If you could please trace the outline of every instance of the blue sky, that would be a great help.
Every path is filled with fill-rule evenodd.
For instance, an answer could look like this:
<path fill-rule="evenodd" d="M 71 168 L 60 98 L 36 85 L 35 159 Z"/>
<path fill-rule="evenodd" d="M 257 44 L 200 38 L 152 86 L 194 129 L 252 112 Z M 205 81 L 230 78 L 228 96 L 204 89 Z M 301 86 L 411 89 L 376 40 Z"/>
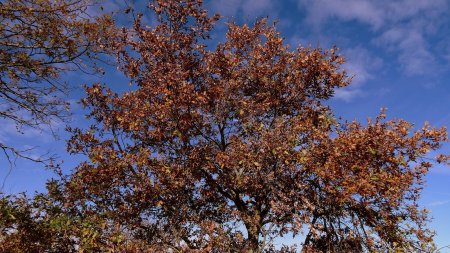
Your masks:
<path fill-rule="evenodd" d="M 364 122 L 367 117 L 375 117 L 382 106 L 388 108 L 388 118 L 404 118 L 419 127 L 427 120 L 434 126 L 450 126 L 450 14 L 450 0 L 444 0 L 238 0 L 205 1 L 209 11 L 222 13 L 224 17 L 222 21 L 252 22 L 256 17 L 267 17 L 278 22 L 278 27 L 286 42 L 294 49 L 300 44 L 304 46 L 318 46 L 326 48 L 336 45 L 348 60 L 344 67 L 353 77 L 353 84 L 344 89 L 336 91 L 336 96 L 329 102 L 336 115 L 348 120 L 357 119 Z M 436 242 L 442 246 L 450 244 L 450 199 L 450 167 L 436 166 L 427 177 L 427 184 L 421 201 L 422 205 L 430 209 L 433 219 L 432 226 L 437 232 Z M 21 147 L 38 147 L 31 153 L 38 155 L 46 152 L 57 153 L 64 162 L 63 167 L 68 171 L 85 158 L 78 156 L 68 156 L 65 152 L 65 140 L 67 136 L 62 125 L 56 126 L 59 130 L 60 139 L 56 140 L 46 132 L 34 130 L 18 135 L 13 124 L 0 120 L 2 127 L 0 134 L 0 139 Z M 23 161 L 17 161 L 17 165 L 6 178 L 3 190 L 8 193 L 26 191 L 42 190 L 45 180 L 52 174 L 38 165 Z M 109 69 L 105 77 L 84 77 L 76 73 L 70 73 L 64 77 L 75 88 L 68 98 L 75 102 L 83 95 L 81 84 L 91 84 L 98 81 L 119 89 L 128 89 L 128 81 L 113 69 Z M 73 103 L 73 125 L 84 125 L 83 112 L 79 105 Z M 213 36 L 217 41 L 223 39 L 224 26 L 222 23 Z M 106 10 L 115 9 L 119 2 L 109 1 L 105 3 Z M 0 176 L 1 181 L 6 177 L 7 169 L 1 169 Z M 441 151 L 450 153 L 450 145 L 446 144 Z"/>

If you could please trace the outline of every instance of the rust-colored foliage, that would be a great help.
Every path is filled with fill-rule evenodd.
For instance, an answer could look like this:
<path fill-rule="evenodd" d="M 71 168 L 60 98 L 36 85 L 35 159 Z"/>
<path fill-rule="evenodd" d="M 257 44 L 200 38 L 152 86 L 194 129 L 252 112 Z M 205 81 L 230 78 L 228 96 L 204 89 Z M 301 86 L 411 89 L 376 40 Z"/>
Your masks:
<path fill-rule="evenodd" d="M 90 160 L 79 165 L 64 183 L 65 209 L 82 217 L 96 220 L 97 236 L 77 234 L 86 251 L 159 252 L 275 252 L 271 239 L 291 233 L 304 233 L 302 247 L 303 252 L 410 252 L 432 248 L 432 233 L 426 229 L 426 211 L 420 209 L 417 204 L 424 177 L 431 164 L 422 159 L 428 151 L 437 149 L 448 138 L 445 129 L 435 129 L 427 125 L 413 133 L 411 124 L 401 120 L 386 121 L 383 112 L 374 120 L 364 125 L 354 122 L 339 122 L 323 102 L 332 97 L 335 89 L 347 86 L 350 80 L 340 66 L 344 61 L 335 48 L 327 50 L 301 47 L 294 49 L 288 48 L 274 26 L 261 19 L 251 26 L 229 23 L 225 41 L 213 47 L 208 39 L 217 16 L 209 17 L 199 1 L 153 1 L 150 7 L 157 16 L 158 24 L 149 28 L 138 15 L 133 29 L 123 29 L 122 39 L 111 48 L 116 51 L 121 69 L 138 86 L 135 90 L 121 94 L 97 84 L 88 88 L 84 105 L 91 109 L 90 117 L 97 123 L 88 130 L 72 129 L 73 135 L 68 147 L 71 153 L 85 153 Z"/>
<path fill-rule="evenodd" d="M 71 70 L 92 71 L 96 68 L 83 60 L 95 58 L 103 50 L 100 46 L 102 42 L 99 35 L 111 32 L 112 22 L 109 17 L 105 16 L 90 18 L 86 11 L 92 2 L 87 0 L 8 0 L 0 2 L 0 119 L 13 122 L 20 132 L 22 126 L 38 128 L 44 125 L 51 125 L 52 121 L 68 116 L 64 95 L 67 90 L 66 84 L 59 79 L 62 73 Z M 6 143 L 0 143 L 0 147 L 7 156 L 12 155 L 24 156 L 23 153 Z"/>

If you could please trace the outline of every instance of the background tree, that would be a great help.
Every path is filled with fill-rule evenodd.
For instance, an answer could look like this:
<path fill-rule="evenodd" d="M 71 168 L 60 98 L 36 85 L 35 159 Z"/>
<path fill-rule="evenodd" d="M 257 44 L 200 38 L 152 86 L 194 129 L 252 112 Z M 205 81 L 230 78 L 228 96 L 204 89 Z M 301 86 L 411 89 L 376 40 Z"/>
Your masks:
<path fill-rule="evenodd" d="M 93 57 L 102 50 L 99 46 L 104 42 L 101 35 L 110 32 L 112 22 L 108 16 L 90 17 L 87 11 L 92 1 L 84 0 L 8 0 L 0 2 L 0 118 L 15 123 L 19 133 L 25 127 L 40 128 L 44 125 L 49 126 L 56 120 L 64 119 L 68 114 L 68 105 L 65 99 L 65 94 L 68 90 L 65 82 L 61 81 L 59 77 L 68 70 L 95 71 L 95 66 L 82 60 Z M 0 146 L 7 157 L 11 155 L 25 156 L 25 154 L 15 147 L 2 142 Z"/>
<path fill-rule="evenodd" d="M 257 252 L 273 250 L 272 239 L 291 232 L 297 234 L 307 228 L 302 250 L 329 252 L 358 251 L 412 251 L 433 249 L 432 234 L 425 228 L 426 214 L 417 204 L 424 177 L 431 164 L 422 158 L 431 150 L 436 150 L 447 137 L 445 129 L 435 129 L 426 125 L 419 131 L 411 132 L 412 125 L 402 120 L 386 121 L 383 113 L 364 126 L 356 122 L 339 122 L 323 102 L 332 97 L 334 89 L 346 86 L 350 81 L 340 66 L 344 61 L 335 48 L 328 50 L 300 47 L 294 50 L 285 45 L 276 28 L 261 19 L 252 26 L 229 23 L 225 42 L 217 44 L 215 49 L 206 45 L 209 33 L 217 16 L 209 17 L 199 1 L 161 1 L 150 4 L 159 23 L 153 27 L 142 24 L 142 17 L 138 17 L 133 28 L 124 31 L 122 45 L 115 45 L 121 68 L 137 86 L 137 90 L 120 94 L 98 84 L 88 88 L 84 104 L 92 110 L 90 115 L 97 123 L 87 130 L 73 129 L 74 134 L 69 144 L 69 151 L 86 154 L 90 160 L 78 166 L 66 183 L 69 205 L 84 205 L 84 212 L 101 214 L 109 226 L 121 230 L 127 242 L 140 243 L 160 250 L 233 252 L 243 250 Z"/>
<path fill-rule="evenodd" d="M 81 214 L 76 208 L 72 209 L 66 208 L 60 186 L 56 181 L 48 181 L 47 186 L 48 193 L 44 194 L 36 194 L 32 199 L 28 198 L 24 195 L 8 196 L 3 196 L 0 200 L 0 252 L 52 252 L 56 253 L 69 252 L 91 252 L 96 250 L 101 242 L 106 240 L 102 237 L 108 236 L 108 240 L 111 241 L 114 235 L 108 234 L 103 225 L 95 214 Z"/>

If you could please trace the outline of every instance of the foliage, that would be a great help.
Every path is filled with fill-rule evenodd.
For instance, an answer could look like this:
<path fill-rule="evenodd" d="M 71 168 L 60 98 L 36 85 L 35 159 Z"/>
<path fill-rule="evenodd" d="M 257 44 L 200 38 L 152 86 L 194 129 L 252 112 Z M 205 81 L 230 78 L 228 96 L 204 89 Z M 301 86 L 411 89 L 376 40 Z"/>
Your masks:
<path fill-rule="evenodd" d="M 0 119 L 15 124 L 18 131 L 25 127 L 39 128 L 43 125 L 51 126 L 55 120 L 65 118 L 68 114 L 68 105 L 64 98 L 64 94 L 67 90 L 67 85 L 59 79 L 62 73 L 70 70 L 93 71 L 95 66 L 84 64 L 83 59 L 93 58 L 99 52 L 103 50 L 99 47 L 102 41 L 97 40 L 102 33 L 110 32 L 112 22 L 108 16 L 90 17 L 87 12 L 90 2 L 85 0 L 7 0 L 0 3 Z M 0 146 L 7 157 L 11 155 L 25 156 L 23 151 L 0 141 Z M 32 160 L 37 160 L 30 157 L 25 157 Z"/>
<path fill-rule="evenodd" d="M 102 223 L 98 223 L 102 220 L 94 214 L 80 213 L 78 208 L 69 209 L 65 204 L 60 184 L 52 180 L 47 183 L 48 194 L 37 194 L 31 199 L 27 198 L 24 194 L 16 196 L 8 196 L 2 195 L 0 199 L 0 252 L 53 252 L 57 253 L 64 252 L 79 252 L 81 251 L 94 252 L 102 251 L 99 246 L 106 235 L 110 241 L 114 237 L 102 228 L 106 228 Z"/>
<path fill-rule="evenodd" d="M 74 129 L 69 148 L 70 152 L 87 154 L 89 161 L 78 166 L 67 182 L 67 193 L 73 204 L 89 202 L 86 211 L 105 214 L 110 225 L 124 227 L 130 241 L 140 239 L 148 246 L 176 251 L 223 252 L 247 251 L 256 252 L 272 250 L 272 239 L 290 233 L 298 234 L 306 230 L 303 251 L 343 252 L 348 251 L 412 251 L 432 249 L 432 233 L 426 229 L 426 211 L 419 208 L 417 203 L 424 176 L 432 164 L 422 159 L 431 150 L 436 150 L 447 137 L 445 129 L 435 129 L 425 125 L 420 131 L 412 132 L 412 125 L 402 120 L 385 121 L 384 111 L 375 120 L 363 125 L 356 122 L 339 122 L 324 101 L 332 97 L 334 89 L 347 86 L 350 80 L 340 66 L 344 61 L 335 48 L 328 50 L 300 47 L 294 50 L 288 48 L 274 26 L 268 25 L 266 20 L 259 20 L 252 26 L 229 23 L 225 41 L 212 48 L 208 39 L 216 17 L 209 17 L 199 1 L 156 1 L 150 7 L 157 15 L 159 23 L 153 27 L 142 24 L 142 17 L 138 15 L 134 28 L 124 31 L 122 44 L 115 44 L 121 68 L 139 88 L 121 95 L 99 84 L 88 88 L 84 104 L 91 109 L 90 117 L 98 122 L 88 130 Z"/>
<path fill-rule="evenodd" d="M 43 195 L 38 195 L 32 200 L 27 199 L 23 194 L 17 197 L 7 196 L 2 196 L 0 203 L 0 229 L 1 233 L 0 240 L 0 252 L 67 252 L 74 243 L 70 241 L 67 235 L 66 227 L 64 223 L 67 222 L 56 202 L 50 201 Z"/>
<path fill-rule="evenodd" d="M 274 26 L 261 19 L 252 25 L 229 23 L 225 41 L 214 45 L 209 36 L 219 16 L 209 16 L 198 0 L 157 0 L 148 5 L 158 19 L 154 26 L 145 25 L 143 15 L 136 15 L 133 28 L 123 28 L 117 39 L 106 46 L 118 56 L 118 66 L 138 88 L 125 93 L 118 93 L 100 84 L 89 86 L 83 104 L 90 109 L 89 118 L 95 122 L 89 129 L 69 128 L 73 135 L 68 144 L 69 152 L 85 154 L 89 159 L 60 181 L 49 183 L 49 195 L 38 195 L 34 200 L 3 198 L 0 206 L 2 236 L 0 240 L 5 250 L 19 251 L 157 252 L 291 252 L 297 249 L 292 245 L 276 248 L 272 239 L 293 234 L 305 239 L 300 243 L 303 252 L 425 252 L 434 250 L 433 233 L 426 228 L 427 212 L 419 207 L 417 203 L 427 170 L 433 165 L 424 158 L 429 151 L 438 149 L 447 138 L 446 130 L 425 125 L 415 132 L 411 124 L 403 120 L 387 120 L 383 110 L 377 118 L 364 123 L 339 121 L 325 102 L 333 97 L 334 90 L 347 86 L 350 81 L 341 65 L 345 61 L 336 48 L 326 49 L 302 47 L 290 50 Z M 447 156 L 439 156 L 441 162 L 447 161 Z"/>

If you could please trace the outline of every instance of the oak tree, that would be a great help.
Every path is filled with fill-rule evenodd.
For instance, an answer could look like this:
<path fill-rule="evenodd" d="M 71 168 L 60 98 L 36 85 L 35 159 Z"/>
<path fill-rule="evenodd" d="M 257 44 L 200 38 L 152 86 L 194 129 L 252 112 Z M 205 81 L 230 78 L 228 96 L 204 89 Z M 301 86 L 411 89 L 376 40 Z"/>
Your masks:
<path fill-rule="evenodd" d="M 89 159 L 78 166 L 62 183 L 63 209 L 82 220 L 95 217 L 95 240 L 86 247 L 93 251 L 192 252 L 265 252 L 295 250 L 289 247 L 275 249 L 272 239 L 293 233 L 303 239 L 301 243 L 303 252 L 356 252 L 393 251 L 408 252 L 433 249 L 432 234 L 426 227 L 427 215 L 417 204 L 426 171 L 433 165 L 423 157 L 431 150 L 435 150 L 448 138 L 445 130 L 427 126 L 415 131 L 410 123 L 403 120 L 386 120 L 384 113 L 364 124 L 338 120 L 325 102 L 333 96 L 334 90 L 347 86 L 351 82 L 342 67 L 344 60 L 336 48 L 325 50 L 300 46 L 294 50 L 287 46 L 276 28 L 263 19 L 251 25 L 229 22 L 225 41 L 216 43 L 209 38 L 218 16 L 208 16 L 199 0 L 168 1 L 156 0 L 148 6 L 157 16 L 157 23 L 150 27 L 139 14 L 132 28 L 122 30 L 121 39 L 110 48 L 117 53 L 120 68 L 137 88 L 121 94 L 99 84 L 88 87 L 84 105 L 91 110 L 89 117 L 95 123 L 88 129 L 71 129 L 73 135 L 68 146 L 69 152 L 85 154 Z M 80 233 L 74 236 L 83 243 L 93 235 Z"/>

